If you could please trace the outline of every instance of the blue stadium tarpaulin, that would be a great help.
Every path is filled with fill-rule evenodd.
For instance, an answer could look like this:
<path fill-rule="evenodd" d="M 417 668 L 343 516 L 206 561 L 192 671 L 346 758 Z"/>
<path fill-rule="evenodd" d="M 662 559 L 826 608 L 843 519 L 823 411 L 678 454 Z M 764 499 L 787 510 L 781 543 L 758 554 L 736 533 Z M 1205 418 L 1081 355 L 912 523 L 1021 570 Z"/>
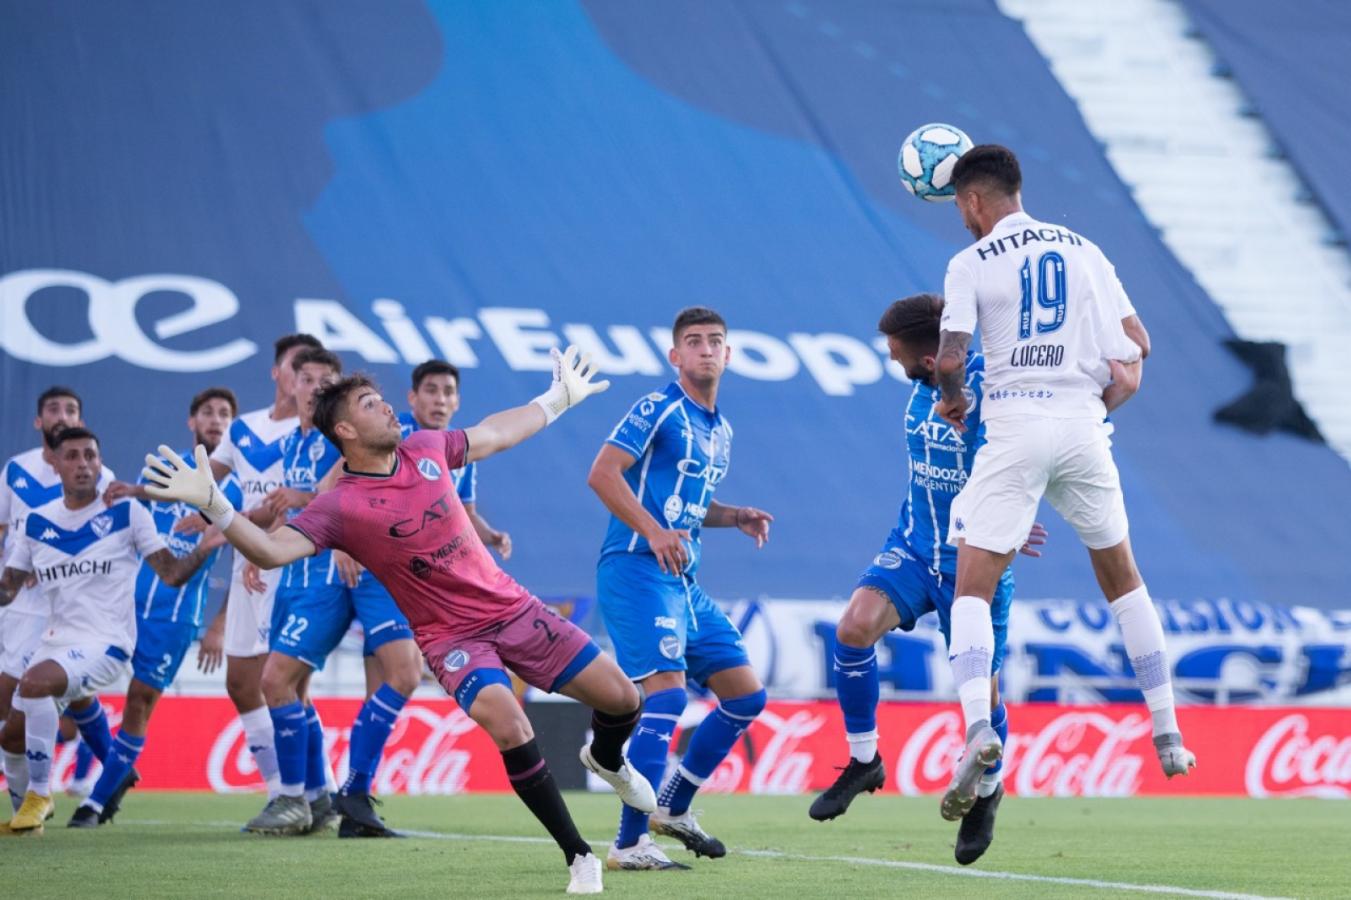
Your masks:
<path fill-rule="evenodd" d="M 1116 441 L 1139 553 L 1155 596 L 1344 606 L 1344 560 L 1351 557 L 1351 470 L 1330 450 L 1286 436 L 1255 437 L 1211 423 L 1210 412 L 1247 389 L 1249 375 L 1220 343 L 1232 333 L 1215 306 L 1157 239 L 1023 31 L 986 0 L 942 2 L 456 2 L 6 3 L 0 38 L 0 424 L 4 455 L 32 446 L 33 397 L 54 381 L 78 388 L 111 465 L 127 477 L 157 442 L 182 443 L 188 397 L 211 383 L 235 386 L 248 409 L 271 400 L 269 343 L 281 333 L 308 329 L 380 379 L 400 406 L 412 364 L 438 353 L 465 367 L 463 422 L 535 395 L 547 381 L 547 347 L 574 340 L 596 351 L 615 386 L 526 445 L 481 466 L 480 509 L 516 539 L 509 571 L 540 593 L 589 593 L 606 514 L 584 483 L 598 445 L 635 399 L 670 379 L 663 356 L 674 311 L 692 303 L 715 305 L 730 319 L 736 364 L 719 401 L 736 430 L 735 456 L 718 498 L 769 508 L 778 518 L 765 551 L 735 534 L 711 533 L 701 578 L 717 597 L 846 595 L 893 523 L 906 475 L 901 412 L 908 388 L 888 367 L 873 326 L 892 298 L 940 288 L 947 258 L 968 241 L 954 209 L 909 198 L 894 175 L 898 142 L 920 122 L 953 121 L 979 140 L 1010 144 L 1024 159 L 1028 210 L 1094 238 L 1114 261 L 1156 340 L 1142 395 L 1117 416 Z M 1098 592 L 1073 534 L 1053 519 L 1046 558 L 1017 564 L 1022 594 L 1094 598 Z"/>
<path fill-rule="evenodd" d="M 1265 119 L 1284 152 L 1308 181 L 1344 236 L 1351 236 L 1351 173 L 1347 167 L 1345 150 L 1351 142 L 1351 5 L 1339 0 L 1303 0 L 1289 4 L 1275 4 L 1258 0 L 1183 0 L 1189 14 Z"/>

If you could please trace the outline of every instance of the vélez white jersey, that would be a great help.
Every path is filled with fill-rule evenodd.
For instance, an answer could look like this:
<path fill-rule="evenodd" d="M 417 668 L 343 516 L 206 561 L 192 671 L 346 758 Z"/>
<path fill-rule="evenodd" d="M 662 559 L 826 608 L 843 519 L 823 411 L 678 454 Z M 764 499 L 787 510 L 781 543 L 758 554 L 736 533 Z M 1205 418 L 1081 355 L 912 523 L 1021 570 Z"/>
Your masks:
<path fill-rule="evenodd" d="M 282 439 L 299 427 L 298 417 L 275 420 L 271 418 L 272 406 L 235 417 L 227 433 L 211 455 L 211 459 L 230 467 L 238 479 L 243 490 L 243 510 L 247 511 L 257 506 L 271 491 L 284 485 Z"/>
<path fill-rule="evenodd" d="M 50 601 L 52 610 L 43 640 L 49 644 L 66 645 L 107 642 L 129 654 L 134 649 L 136 634 L 134 586 L 141 559 L 167 546 L 143 504 L 125 499 L 106 507 L 100 490 L 94 501 L 78 510 L 68 509 L 61 497 L 30 511 L 7 564 L 37 575 L 39 591 Z"/>
<path fill-rule="evenodd" d="M 1139 358 L 1139 347 L 1127 337 L 1121 321 L 1136 313 L 1112 265 L 1094 243 L 1062 226 L 1041 222 L 1021 211 L 1002 218 L 986 237 L 955 255 L 949 263 L 944 285 L 945 303 L 941 327 L 946 331 L 974 334 L 978 325 L 986 370 L 983 418 L 989 420 L 1020 415 L 1102 419 L 1106 414 L 1101 393 L 1110 380 L 1109 359 L 1129 361 Z"/>
<path fill-rule="evenodd" d="M 25 520 L 30 511 L 62 496 L 62 487 L 59 475 L 43 456 L 43 448 L 39 446 L 14 456 L 6 464 L 0 475 L 0 522 L 8 527 L 6 538 L 6 553 L 11 552 L 23 530 Z M 23 588 L 7 609 L 47 618 L 50 612 L 50 605 L 39 590 Z M 115 479 L 113 472 L 104 465 L 98 484 L 100 492 Z"/>

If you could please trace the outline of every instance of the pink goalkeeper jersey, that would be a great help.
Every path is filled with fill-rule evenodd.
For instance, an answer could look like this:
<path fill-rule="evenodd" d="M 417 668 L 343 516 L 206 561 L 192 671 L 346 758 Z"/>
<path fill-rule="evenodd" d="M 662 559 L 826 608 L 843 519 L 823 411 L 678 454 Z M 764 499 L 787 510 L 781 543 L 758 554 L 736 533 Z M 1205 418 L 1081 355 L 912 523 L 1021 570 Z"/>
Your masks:
<path fill-rule="evenodd" d="M 318 550 L 333 548 L 346 552 L 373 573 L 388 590 L 408 618 L 419 643 L 476 634 L 514 615 L 531 597 L 528 591 L 500 569 L 476 534 L 449 473 L 465 465 L 468 445 L 464 431 L 423 430 L 412 434 L 398 446 L 393 472 L 388 476 L 344 473 L 332 490 L 320 494 L 289 524 L 310 539 Z"/>

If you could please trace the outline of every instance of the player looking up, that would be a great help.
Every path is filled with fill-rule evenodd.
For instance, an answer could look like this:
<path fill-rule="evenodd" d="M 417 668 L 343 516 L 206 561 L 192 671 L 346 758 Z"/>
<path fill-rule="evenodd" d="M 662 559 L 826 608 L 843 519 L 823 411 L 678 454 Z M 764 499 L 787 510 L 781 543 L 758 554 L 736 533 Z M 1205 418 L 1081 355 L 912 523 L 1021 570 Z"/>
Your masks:
<path fill-rule="evenodd" d="M 657 805 L 650 784 L 623 761 L 621 749 L 636 722 L 640 704 L 637 690 L 581 630 L 559 617 L 500 569 L 473 530 L 448 472 L 515 446 L 609 383 L 592 383 L 589 358 L 578 363 L 574 348 L 555 358 L 554 380 L 549 390 L 528 404 L 494 414 L 466 430 L 416 432 L 401 443 L 398 419 L 368 379 L 354 375 L 324 389 L 315 400 L 314 424 L 343 452 L 346 462 L 334 488 L 319 495 L 285 527 L 270 534 L 234 513 L 213 485 L 164 446 L 167 462 L 148 456 L 147 477 L 163 486 L 149 488 L 153 496 L 191 503 L 222 527 L 230 542 L 258 566 L 274 568 L 334 547 L 347 551 L 387 586 L 409 619 L 425 659 L 442 685 L 495 740 L 514 790 L 562 848 L 570 870 L 569 893 L 599 893 L 602 888 L 600 863 L 578 832 L 537 745 L 528 720 L 510 687 L 506 667 L 539 689 L 565 694 L 593 707 L 593 740 L 582 755 L 628 804 L 651 810 Z"/>
<path fill-rule="evenodd" d="M 7 827 L 14 832 L 39 831 L 54 810 L 51 794 L 51 767 L 58 728 L 59 706 L 92 697 L 121 677 L 135 642 L 134 583 L 142 558 L 168 586 L 183 586 L 222 543 L 219 531 L 210 531 L 191 553 L 178 558 L 167 548 L 148 511 L 140 504 L 125 499 L 105 506 L 99 481 L 102 465 L 98 439 L 84 427 L 64 428 L 55 438 L 53 463 L 62 483 L 62 495 L 30 511 L 0 578 L 0 607 L 11 603 L 26 580 L 36 575 L 40 592 L 53 609 L 48 627 L 27 661 L 13 705 L 22 716 L 29 778 L 24 802 Z M 12 710 L 9 723 L 12 728 L 17 718 Z"/>
<path fill-rule="evenodd" d="M 934 360 L 938 347 L 943 298 L 926 292 L 891 303 L 877 325 L 886 339 L 891 359 L 901 365 L 914 385 L 905 409 L 904 421 L 909 461 L 909 483 L 898 521 L 870 566 L 862 573 L 836 629 L 834 665 L 837 696 L 844 715 L 850 760 L 833 785 L 812 803 L 810 816 L 823 822 L 843 814 L 857 794 L 883 787 L 886 775 L 878 747 L 876 712 L 880 688 L 875 645 L 889 629 L 912 630 L 922 615 L 936 610 L 941 633 L 947 638 L 956 577 L 956 548 L 946 543 L 949 506 L 968 478 L 972 460 L 984 438 L 980 415 L 985 360 L 979 353 L 967 352 L 964 385 L 972 400 L 961 432 L 939 417 L 935 407 L 941 396 L 934 379 Z M 956 860 L 965 866 L 981 856 L 992 841 L 995 815 L 1003 796 L 1000 760 L 982 775 L 975 804 L 962 820 L 955 848 Z M 1012 573 L 1007 570 L 999 581 L 992 603 L 994 646 L 989 690 L 993 709 L 990 723 L 1002 740 L 1008 739 L 1007 709 L 999 699 L 997 674 L 1005 652 L 1008 616 L 1014 588 Z M 1046 532 L 1036 524 L 1022 551 L 1037 557 Z"/>
<path fill-rule="evenodd" d="M 89 797 L 77 808 L 69 823 L 70 827 L 96 827 L 113 819 L 127 790 L 138 780 L 133 767 L 144 746 L 149 720 L 161 695 L 172 684 L 188 650 L 200 630 L 208 592 L 208 577 L 219 551 L 213 551 L 185 584 L 174 586 L 164 581 L 148 560 L 143 563 L 135 581 L 136 640 L 132 661 L 132 678 L 128 687 L 120 728 L 113 740 L 112 750 Z M 234 392 L 222 387 L 210 387 L 195 395 L 190 402 L 187 426 L 195 441 L 213 452 L 223 438 L 238 410 Z M 143 484 L 112 483 L 103 494 L 109 504 L 128 497 L 144 502 L 163 541 L 178 558 L 193 553 L 202 539 L 200 535 L 175 535 L 172 530 L 179 520 L 196 511 L 185 504 L 156 502 L 145 496 Z M 242 505 L 242 490 L 233 473 L 221 484 L 221 490 L 237 509 Z"/>
<path fill-rule="evenodd" d="M 1124 501 L 1104 416 L 1137 392 L 1149 339 L 1110 262 L 1093 243 L 1064 227 L 1036 221 L 1021 209 L 1021 170 L 1013 153 L 1000 145 L 979 145 L 962 155 L 953 172 L 957 208 L 977 242 L 954 256 L 948 266 L 936 372 L 942 395 L 937 412 L 956 428 L 963 429 L 971 402 L 963 390 L 971 336 L 979 325 L 987 364 L 983 408 L 986 442 L 976 458 L 969 480 L 952 505 L 948 540 L 958 545 L 956 598 L 951 609 L 950 659 L 967 726 L 967 746 L 940 807 L 945 819 L 961 818 L 973 805 L 980 773 L 1002 756 L 1002 742 L 991 725 L 989 683 L 994 646 L 990 605 L 1008 563 L 1028 532 L 1043 495 L 1079 534 L 1117 624 L 1153 721 L 1154 743 L 1165 775 L 1185 775 L 1196 762 L 1180 737 L 1161 623 L 1132 555 Z"/>
<path fill-rule="evenodd" d="M 7 537 L 6 552 L 12 552 L 23 533 L 24 520 L 30 511 L 62 496 L 61 477 L 54 466 L 56 441 L 63 430 L 84 425 L 82 401 L 71 388 L 53 385 L 38 396 L 33 426 L 42 436 L 42 445 L 8 459 L 0 477 L 0 537 Z M 51 601 L 37 586 L 22 589 L 12 603 L 0 609 L 0 745 L 7 742 L 18 749 L 4 754 L 4 769 L 14 811 L 23 801 L 24 787 L 28 782 L 27 761 L 22 748 L 23 722 L 19 714 L 13 735 L 6 733 L 13 700 L 28 657 L 40 641 L 51 614 Z M 86 745 L 102 760 L 112 739 L 105 715 L 96 697 L 82 708 L 68 711 L 76 720 Z M 100 488 L 113 481 L 113 473 L 104 466 L 99 477 Z"/>
<path fill-rule="evenodd" d="M 681 764 L 659 794 L 659 810 L 650 818 L 653 829 L 678 839 L 692 852 L 714 858 L 726 855 L 723 844 L 702 830 L 690 808 L 691 798 L 765 706 L 766 692 L 750 664 L 737 629 L 696 581 L 702 527 L 737 527 L 761 546 L 768 540 L 772 515 L 754 508 L 725 505 L 712 498 L 730 463 L 732 429 L 717 405 L 718 388 L 730 355 L 724 318 L 710 308 L 690 307 L 676 315 L 668 359 L 678 372 L 677 380 L 635 402 L 600 449 L 587 481 L 612 514 L 597 569 L 597 597 L 622 670 L 645 690 L 643 716 L 628 749 L 629 762 L 654 784 L 661 780 L 674 727 L 686 705 L 686 675 L 711 690 L 720 702 L 695 730 Z M 611 869 L 663 869 L 677 867 L 648 837 L 648 812 L 629 807 L 622 810 L 618 835 L 606 862 Z"/>

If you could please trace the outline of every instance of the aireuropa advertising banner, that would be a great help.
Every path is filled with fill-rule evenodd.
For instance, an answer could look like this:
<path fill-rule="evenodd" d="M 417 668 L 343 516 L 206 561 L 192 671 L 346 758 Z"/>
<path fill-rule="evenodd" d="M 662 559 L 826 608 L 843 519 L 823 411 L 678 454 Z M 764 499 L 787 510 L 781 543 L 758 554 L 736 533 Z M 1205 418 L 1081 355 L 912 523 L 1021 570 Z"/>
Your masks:
<path fill-rule="evenodd" d="M 1351 797 L 1351 718 L 1342 710 L 1311 708 L 1190 707 L 1180 710 L 1180 721 L 1200 764 L 1188 779 L 1165 780 L 1152 747 L 1148 713 L 1140 706 L 1127 704 L 1074 708 L 1040 704 L 1011 704 L 1004 784 L 1011 794 L 1027 796 L 1241 795 Z M 847 755 L 840 712 L 834 703 L 774 701 L 702 789 L 722 793 L 808 794 L 829 786 Z M 490 739 L 451 700 L 416 700 L 408 704 L 390 741 L 374 785 L 377 794 L 452 795 L 470 792 L 510 790 L 498 752 Z M 241 791 L 262 789 L 230 700 L 223 697 L 165 697 L 158 706 L 146 750 L 138 762 L 142 789 Z M 886 791 L 914 795 L 942 792 L 962 746 L 963 725 L 956 704 L 887 703 L 879 708 L 880 751 L 887 767 Z M 540 734 L 554 735 L 544 750 L 557 778 L 565 788 L 588 784 L 574 751 L 586 738 L 587 710 L 574 703 L 541 703 L 528 706 Z M 356 699 L 316 700 L 325 725 L 329 757 L 340 781 L 344 778 L 351 721 L 360 704 Z M 692 703 L 673 742 L 672 765 L 710 705 Z M 57 758 L 57 787 L 69 783 L 75 748 L 63 744 Z M 123 699 L 109 696 L 103 700 L 116 719 Z"/>

